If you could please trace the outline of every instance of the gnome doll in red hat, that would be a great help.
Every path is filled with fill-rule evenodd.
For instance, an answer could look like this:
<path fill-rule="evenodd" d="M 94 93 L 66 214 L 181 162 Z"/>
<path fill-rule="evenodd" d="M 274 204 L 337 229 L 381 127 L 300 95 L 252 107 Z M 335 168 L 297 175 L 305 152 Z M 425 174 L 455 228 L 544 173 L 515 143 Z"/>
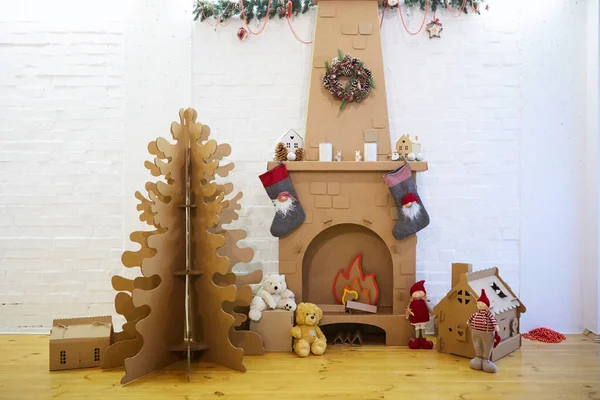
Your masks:
<path fill-rule="evenodd" d="M 478 311 L 468 319 L 467 324 L 471 326 L 472 330 L 471 335 L 476 357 L 470 360 L 470 368 L 477 370 L 482 370 L 486 372 L 495 373 L 497 369 L 496 365 L 491 361 L 491 357 L 495 339 L 499 331 L 497 321 L 493 314 L 489 311 L 490 302 L 483 288 L 481 294 L 477 300 L 477 305 Z"/>
<path fill-rule="evenodd" d="M 409 349 L 433 349 L 433 343 L 425 338 L 425 328 L 426 324 L 430 319 L 430 315 L 432 311 L 428 303 L 426 296 L 426 291 L 424 286 L 425 280 L 418 281 L 410 289 L 411 298 L 408 307 L 405 307 L 406 312 L 405 314 L 406 318 L 410 320 L 411 324 L 415 327 L 415 338 L 409 340 Z"/>

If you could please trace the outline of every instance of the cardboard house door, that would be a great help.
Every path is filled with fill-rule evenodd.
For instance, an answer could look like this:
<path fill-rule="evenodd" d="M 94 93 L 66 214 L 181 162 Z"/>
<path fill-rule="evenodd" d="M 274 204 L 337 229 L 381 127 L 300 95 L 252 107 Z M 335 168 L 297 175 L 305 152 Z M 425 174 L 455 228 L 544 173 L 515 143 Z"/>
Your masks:
<path fill-rule="evenodd" d="M 79 353 L 79 368 L 83 368 L 93 366 L 94 355 L 93 351 L 94 351 L 93 347 L 89 348 L 80 348 Z"/>

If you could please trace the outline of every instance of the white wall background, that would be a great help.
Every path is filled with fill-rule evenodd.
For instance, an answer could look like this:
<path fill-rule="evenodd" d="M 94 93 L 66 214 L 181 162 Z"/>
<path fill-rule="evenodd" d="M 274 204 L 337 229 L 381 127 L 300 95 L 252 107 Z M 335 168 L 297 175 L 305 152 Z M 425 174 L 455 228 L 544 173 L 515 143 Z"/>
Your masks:
<path fill-rule="evenodd" d="M 219 142 L 231 142 L 236 169 L 231 181 L 244 192 L 242 216 L 235 224 L 248 230 L 247 244 L 255 249 L 255 260 L 241 270 L 263 268 L 269 273 L 277 270 L 277 241 L 268 234 L 273 212 L 258 177 L 271 157 L 275 140 L 289 128 L 304 132 L 310 47 L 296 42 L 283 20 L 271 21 L 263 34 L 240 43 L 235 36 L 239 23 L 215 30 L 206 24 L 192 22 L 187 2 L 138 1 L 101 3 L 91 22 L 86 8 L 71 1 L 48 3 L 32 0 L 0 6 L 0 164 L 0 261 L 0 331 L 47 331 L 53 317 L 113 313 L 110 275 L 124 272 L 119 260 L 130 232 L 144 227 L 137 219 L 135 193 L 151 178 L 143 166 L 148 141 L 166 134 L 180 107 L 194 106 Z M 597 121 L 597 75 L 598 19 L 587 2 L 546 1 L 543 7 L 514 0 L 490 1 L 491 10 L 480 16 L 463 16 L 455 21 L 444 10 L 437 14 L 445 26 L 440 40 L 429 40 L 425 33 L 412 37 L 405 33 L 394 12 L 387 15 L 382 28 L 386 83 L 393 141 L 405 131 L 420 137 L 431 170 L 420 175 L 420 189 L 433 221 L 419 236 L 417 275 L 427 281 L 428 293 L 434 302 L 450 288 L 450 262 L 470 262 L 478 269 L 496 265 L 528 307 L 523 329 L 545 326 L 568 333 L 598 325 L 598 309 L 583 308 L 581 291 L 592 292 L 598 304 Z M 315 11 L 293 21 L 300 37 L 309 38 L 314 26 Z M 416 13 L 409 19 L 411 27 L 419 25 L 422 14 Z M 585 199 L 580 207 L 566 205 L 569 200 Z"/>
<path fill-rule="evenodd" d="M 584 275 L 582 293 L 586 294 L 589 299 L 583 306 L 583 323 L 585 327 L 600 335 L 600 282 L 600 248 L 599 244 L 600 234 L 600 203 L 599 199 L 600 181 L 598 158 L 600 151 L 599 145 L 600 109 L 600 86 L 598 70 L 600 33 L 598 22 L 600 18 L 600 11 L 598 1 L 588 1 L 587 6 L 587 36 L 598 40 L 588 40 L 586 57 L 587 69 L 587 80 L 586 95 L 587 99 L 586 118 L 586 180 L 585 185 L 586 189 L 586 209 L 589 213 L 586 219 L 584 238 L 584 249 L 585 253 L 583 275 Z"/>

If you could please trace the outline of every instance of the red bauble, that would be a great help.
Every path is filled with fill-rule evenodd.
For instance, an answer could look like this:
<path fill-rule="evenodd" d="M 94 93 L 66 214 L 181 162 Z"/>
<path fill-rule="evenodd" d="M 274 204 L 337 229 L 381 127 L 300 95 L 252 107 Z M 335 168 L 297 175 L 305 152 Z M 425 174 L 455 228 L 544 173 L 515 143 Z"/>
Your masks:
<path fill-rule="evenodd" d="M 237 36 L 240 41 L 245 39 L 248 37 L 248 33 L 247 31 L 244 27 L 240 27 L 237 32 Z"/>

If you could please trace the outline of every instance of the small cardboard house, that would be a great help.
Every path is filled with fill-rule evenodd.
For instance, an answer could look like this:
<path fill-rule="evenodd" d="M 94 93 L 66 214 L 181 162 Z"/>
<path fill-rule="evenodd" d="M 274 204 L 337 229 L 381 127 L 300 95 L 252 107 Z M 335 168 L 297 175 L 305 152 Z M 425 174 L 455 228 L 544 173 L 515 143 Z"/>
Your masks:
<path fill-rule="evenodd" d="M 74 369 L 100 366 L 106 350 L 111 344 L 113 333 L 112 316 L 100 316 L 98 317 L 91 317 L 60 319 L 54 319 L 50 336 L 49 353 L 49 366 L 51 371 L 57 370 Z"/>
<path fill-rule="evenodd" d="M 292 129 L 291 129 L 285 133 L 278 141 L 283 143 L 289 151 L 294 151 L 299 148 L 304 148 L 304 140 L 302 136 Z"/>
<path fill-rule="evenodd" d="M 414 153 L 415 155 L 421 152 L 421 145 L 418 140 L 418 136 L 413 137 L 409 135 L 402 135 L 396 143 L 396 151 L 401 155 L 407 157 L 409 153 Z"/>
<path fill-rule="evenodd" d="M 490 310 L 498 321 L 500 332 L 501 341 L 492 353 L 492 361 L 496 361 L 518 349 L 521 345 L 521 336 L 519 330 L 520 315 L 526 311 L 525 307 L 499 275 L 497 267 L 473 272 L 470 264 L 453 263 L 452 268 L 452 288 L 444 298 L 435 306 L 433 310 L 438 322 L 437 347 L 439 352 L 472 358 L 475 354 L 471 338 L 471 332 L 466 323 L 469 317 L 477 311 L 476 302 L 483 288 L 490 301 Z"/>

